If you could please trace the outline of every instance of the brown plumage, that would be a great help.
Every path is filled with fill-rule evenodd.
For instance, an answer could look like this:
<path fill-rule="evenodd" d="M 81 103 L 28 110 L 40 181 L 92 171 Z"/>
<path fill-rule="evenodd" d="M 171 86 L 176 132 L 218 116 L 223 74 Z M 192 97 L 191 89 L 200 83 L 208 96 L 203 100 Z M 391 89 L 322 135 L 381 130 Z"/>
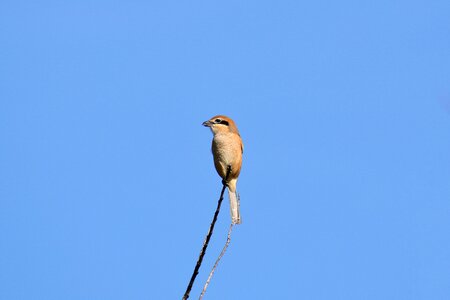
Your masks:
<path fill-rule="evenodd" d="M 231 171 L 229 175 L 227 183 L 230 201 L 230 211 L 233 224 L 241 224 L 239 197 L 236 191 L 237 180 L 241 170 L 242 161 L 243 145 L 238 129 L 233 120 L 228 117 L 221 115 L 213 116 L 210 120 L 204 122 L 203 125 L 210 128 L 213 134 L 212 149 L 216 171 L 223 179 L 225 179 L 228 167 L 231 166 Z"/>

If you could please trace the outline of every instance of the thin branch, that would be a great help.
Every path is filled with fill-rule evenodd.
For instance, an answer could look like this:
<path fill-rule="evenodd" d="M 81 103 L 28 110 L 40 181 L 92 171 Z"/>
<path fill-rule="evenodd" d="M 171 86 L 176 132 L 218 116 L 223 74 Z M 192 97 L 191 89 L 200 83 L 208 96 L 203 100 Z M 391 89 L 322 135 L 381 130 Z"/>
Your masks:
<path fill-rule="evenodd" d="M 234 223 L 231 223 L 230 226 L 228 233 L 226 242 L 223 248 L 214 265 L 211 271 L 205 284 L 201 294 L 199 298 L 199 300 L 203 299 L 203 297 L 209 284 L 216 269 L 221 259 L 224 255 L 231 241 L 231 235 Z"/>
<path fill-rule="evenodd" d="M 205 239 L 198 259 L 189 283 L 182 299 L 185 300 L 189 298 L 189 295 L 197 275 L 198 275 L 199 271 L 201 265 L 205 254 L 214 229 L 223 199 L 224 192 L 227 186 L 227 181 L 232 167 L 228 166 L 226 175 L 225 180 L 222 181 L 223 185 L 220 196 L 214 216 Z"/>

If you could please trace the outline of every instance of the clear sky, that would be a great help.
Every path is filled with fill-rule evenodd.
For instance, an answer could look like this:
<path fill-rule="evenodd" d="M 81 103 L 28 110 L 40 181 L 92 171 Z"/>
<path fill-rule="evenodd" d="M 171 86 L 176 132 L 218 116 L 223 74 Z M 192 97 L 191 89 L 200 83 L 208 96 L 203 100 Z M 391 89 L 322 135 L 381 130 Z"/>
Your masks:
<path fill-rule="evenodd" d="M 204 299 L 355 299 L 450 299 L 450 1 L 425 1 L 32 1 L 2 0 L 0 8 L 0 300 L 50 300 L 181 299 L 191 275 L 220 193 L 221 181 L 213 167 L 210 145 L 212 134 L 200 124 L 216 114 L 225 114 L 235 119 L 245 143 L 244 162 L 238 186 L 243 224 L 235 228 L 230 246 L 213 279 Z M 230 218 L 227 198 L 191 297 L 197 299 L 211 267 L 225 241 Z"/>

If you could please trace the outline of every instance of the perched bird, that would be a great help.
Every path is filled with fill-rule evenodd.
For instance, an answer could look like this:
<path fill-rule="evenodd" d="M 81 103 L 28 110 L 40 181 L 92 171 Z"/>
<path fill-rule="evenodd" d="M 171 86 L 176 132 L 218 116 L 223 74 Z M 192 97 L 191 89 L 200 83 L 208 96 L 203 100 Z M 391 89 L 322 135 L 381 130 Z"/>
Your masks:
<path fill-rule="evenodd" d="M 230 201 L 230 211 L 233 224 L 241 224 L 240 209 L 239 196 L 236 189 L 237 180 L 241 170 L 243 149 L 243 144 L 238 130 L 233 120 L 223 115 L 218 115 L 211 118 L 210 120 L 203 122 L 203 125 L 210 128 L 213 134 L 212 149 L 215 167 L 218 174 L 225 180 L 226 178 L 228 167 L 232 167 L 226 183 L 228 188 L 228 192 Z"/>

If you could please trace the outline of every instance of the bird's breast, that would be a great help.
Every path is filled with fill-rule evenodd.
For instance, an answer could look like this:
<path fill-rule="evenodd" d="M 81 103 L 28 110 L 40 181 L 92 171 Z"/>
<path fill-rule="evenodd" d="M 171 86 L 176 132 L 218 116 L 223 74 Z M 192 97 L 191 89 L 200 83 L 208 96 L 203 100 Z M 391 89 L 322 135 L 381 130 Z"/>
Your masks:
<path fill-rule="evenodd" d="M 213 140 L 213 153 L 223 160 L 229 163 L 234 160 L 238 158 L 241 151 L 240 140 L 239 136 L 232 134 L 221 134 L 215 136 Z"/>
<path fill-rule="evenodd" d="M 227 133 L 225 134 L 216 134 L 213 139 L 212 150 L 217 171 L 224 178 L 228 164 L 232 167 L 233 178 L 239 174 L 242 160 L 242 154 L 241 141 L 239 135 L 232 133 Z"/>

